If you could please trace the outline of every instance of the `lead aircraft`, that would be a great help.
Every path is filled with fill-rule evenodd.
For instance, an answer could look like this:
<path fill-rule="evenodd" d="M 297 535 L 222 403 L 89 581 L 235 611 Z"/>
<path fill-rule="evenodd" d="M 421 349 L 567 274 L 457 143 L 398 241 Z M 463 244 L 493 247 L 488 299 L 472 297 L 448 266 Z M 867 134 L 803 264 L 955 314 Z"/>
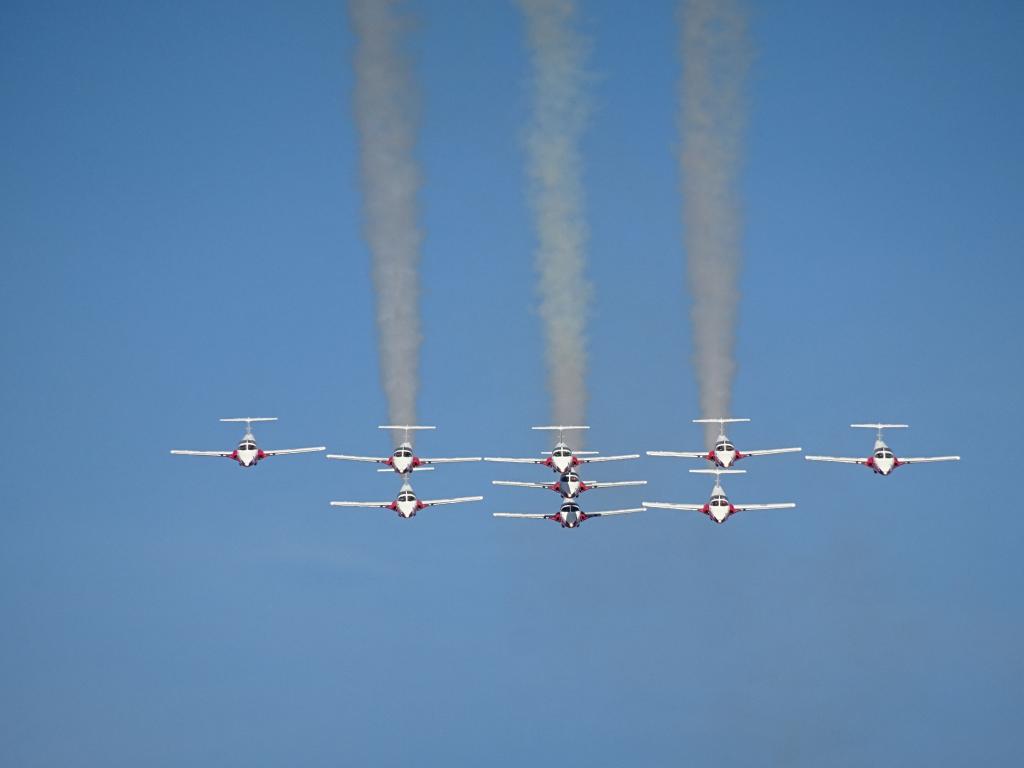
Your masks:
<path fill-rule="evenodd" d="M 582 480 L 576 472 L 570 471 L 561 475 L 555 483 L 538 483 L 511 481 L 492 481 L 492 485 L 544 489 L 550 490 L 560 494 L 563 500 L 574 499 L 588 490 L 603 488 L 645 485 L 648 481 L 587 482 Z"/>
<path fill-rule="evenodd" d="M 548 520 L 557 522 L 564 528 L 578 528 L 586 519 L 629 514 L 645 511 L 643 507 L 585 513 L 574 500 L 564 500 L 557 512 L 553 514 L 507 513 L 492 513 L 494 518 L 502 518 Z"/>
<path fill-rule="evenodd" d="M 421 458 L 414 454 L 410 437 L 410 432 L 420 430 L 435 430 L 436 426 L 398 425 L 381 425 L 378 429 L 391 430 L 404 430 L 404 440 L 394 450 L 391 456 L 384 457 L 375 457 L 335 454 L 328 454 L 325 458 L 332 459 L 385 464 L 388 468 L 378 469 L 379 472 L 394 471 L 403 476 L 411 472 L 418 471 L 432 470 L 434 464 L 470 462 L 480 461 L 482 457 L 432 458 Z"/>
<path fill-rule="evenodd" d="M 267 422 L 276 421 L 277 417 L 241 417 L 237 418 L 221 418 L 220 422 L 246 422 L 245 433 L 235 450 L 225 451 L 170 450 L 171 454 L 182 455 L 231 458 L 243 467 L 253 467 L 260 461 L 270 456 L 325 451 L 325 446 L 303 448 L 287 449 L 263 450 L 258 447 L 253 434 L 251 424 L 257 422 Z"/>
<path fill-rule="evenodd" d="M 635 454 L 611 456 L 599 456 L 596 451 L 573 451 L 565 441 L 563 435 L 564 431 L 589 430 L 590 426 L 577 426 L 558 425 L 554 426 L 534 426 L 532 430 L 553 431 L 559 431 L 558 439 L 552 451 L 546 454 L 546 458 L 520 458 L 484 457 L 484 461 L 494 462 L 534 464 L 547 466 L 559 475 L 563 475 L 582 464 L 633 459 L 639 458 L 639 454 Z"/>
<path fill-rule="evenodd" d="M 404 481 L 395 500 L 388 502 L 367 502 L 331 501 L 329 505 L 338 507 L 379 508 L 394 510 L 401 518 L 409 519 L 413 517 L 421 510 L 432 506 L 479 501 L 483 500 L 483 496 L 472 496 L 430 500 L 420 500 L 416 495 L 409 481 Z"/>
<path fill-rule="evenodd" d="M 877 429 L 877 434 L 874 449 L 871 455 L 865 458 L 856 458 L 817 456 L 804 456 L 807 461 L 831 462 L 853 464 L 859 464 L 869 467 L 874 473 L 884 476 L 891 474 L 894 469 L 900 466 L 910 464 L 952 461 L 958 461 L 960 456 L 898 458 L 884 441 L 882 435 L 884 429 L 903 428 L 909 428 L 907 424 L 851 424 L 851 428 Z"/>
<path fill-rule="evenodd" d="M 796 503 L 750 504 L 737 505 L 729 501 L 720 482 L 720 474 L 743 474 L 745 470 L 715 468 L 717 469 L 690 469 L 691 473 L 716 475 L 715 483 L 708 501 L 702 504 L 692 504 L 653 502 L 641 502 L 644 508 L 654 508 L 701 512 L 706 515 L 715 523 L 721 524 L 735 512 L 792 508 L 796 507 Z"/>
<path fill-rule="evenodd" d="M 750 422 L 748 418 L 706 418 L 704 419 L 694 419 L 692 423 L 718 423 L 721 427 L 720 433 L 714 445 L 710 450 L 689 452 L 669 451 L 646 451 L 647 455 L 654 456 L 705 459 L 723 469 L 731 467 L 735 462 L 748 457 L 796 452 L 802 451 L 801 447 L 739 451 L 725 433 L 724 425 L 728 423 Z"/>

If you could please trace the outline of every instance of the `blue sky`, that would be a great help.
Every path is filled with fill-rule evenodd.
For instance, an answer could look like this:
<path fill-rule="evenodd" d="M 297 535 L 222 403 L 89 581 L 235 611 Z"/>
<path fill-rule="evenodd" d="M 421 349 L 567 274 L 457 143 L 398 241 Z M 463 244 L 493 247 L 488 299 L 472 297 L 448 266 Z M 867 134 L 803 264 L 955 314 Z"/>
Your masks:
<path fill-rule="evenodd" d="M 227 463 L 170 457 L 167 449 L 228 447 L 239 435 L 216 418 L 257 413 L 282 418 L 257 433 L 266 447 L 322 444 L 342 452 L 386 451 L 366 244 L 362 241 L 352 100 L 352 41 L 341 3 L 9 3 L 0 22 L 0 235 L 4 423 L 0 552 L 0 757 L 9 765 L 525 765 L 956 765 L 1021 761 L 1023 532 L 1011 470 L 1023 426 L 1019 401 L 1024 169 L 1022 7 L 1012 3 L 776 3 L 751 6 L 752 67 L 743 201 L 746 231 L 734 414 L 755 419 L 731 433 L 742 448 L 799 445 L 819 454 L 866 451 L 872 436 L 846 428 L 851 421 L 908 421 L 889 441 L 903 454 L 962 453 L 960 464 L 907 468 L 884 480 L 859 469 L 766 457 L 726 484 L 735 501 L 798 501 L 797 510 L 739 516 L 720 527 L 694 514 L 659 512 L 590 523 L 579 531 L 490 519 L 490 511 L 554 509 L 555 496 L 491 487 L 488 480 L 543 478 L 527 468 L 445 467 L 416 483 L 422 496 L 485 493 L 483 504 L 440 508 L 403 522 L 386 512 L 330 510 L 329 498 L 389 498 L 395 478 L 314 457 L 277 458 L 247 472 Z M 411 2 L 422 103 L 423 343 L 419 419 L 441 427 L 420 443 L 427 454 L 527 454 L 546 446 L 527 426 L 548 420 L 522 148 L 529 100 L 522 20 L 512 3 Z M 680 227 L 675 3 L 590 2 L 581 13 L 591 44 L 593 117 L 585 139 L 586 203 L 590 225 L 589 444 L 604 451 L 700 448 Z M 678 461 L 647 459 L 594 470 L 594 479 L 650 479 L 647 489 L 594 492 L 590 506 L 704 498 L 711 485 Z"/>

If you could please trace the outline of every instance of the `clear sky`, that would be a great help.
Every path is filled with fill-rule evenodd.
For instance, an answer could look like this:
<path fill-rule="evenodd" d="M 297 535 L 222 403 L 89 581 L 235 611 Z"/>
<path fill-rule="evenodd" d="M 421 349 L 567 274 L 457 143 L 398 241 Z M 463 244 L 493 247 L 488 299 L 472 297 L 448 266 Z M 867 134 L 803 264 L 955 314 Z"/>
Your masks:
<path fill-rule="evenodd" d="M 872 435 L 848 429 L 850 421 L 905 421 L 912 429 L 888 436 L 899 454 L 961 453 L 961 463 L 905 468 L 891 477 L 784 456 L 753 460 L 725 485 L 736 502 L 798 501 L 798 509 L 740 515 L 719 527 L 696 514 L 653 511 L 564 531 L 551 524 L 492 520 L 491 511 L 553 511 L 555 494 L 490 487 L 490 479 L 544 479 L 529 467 L 453 466 L 417 478 L 421 496 L 485 493 L 484 503 L 432 509 L 407 522 L 386 511 L 330 509 L 329 498 L 389 499 L 397 479 L 316 456 L 279 457 L 247 471 L 223 461 L 170 457 L 169 448 L 229 448 L 241 434 L 218 416 L 280 416 L 257 433 L 265 448 L 325 444 L 338 452 L 385 452 L 368 255 L 361 229 L 350 32 L 342 3 L 10 2 L 0 12 L 0 291 L 3 421 L 0 472 L 0 763 L 25 766 L 320 765 L 1006 765 L 1022 762 L 1024 522 L 1013 477 L 1021 440 L 1021 251 L 1024 222 L 1023 6 L 1016 3 L 767 3 L 752 5 L 749 127 L 743 189 L 746 233 L 734 411 L 754 421 L 731 432 L 741 448 L 799 445 L 814 453 L 854 454 L 870 449 Z M 423 344 L 419 418 L 440 428 L 420 441 L 423 453 L 528 455 L 547 447 L 528 427 L 549 420 L 522 149 L 529 99 L 522 18 L 510 2 L 412 2 L 414 55 L 422 93 Z M 700 448 L 681 234 L 677 123 L 679 68 L 674 2 L 587 2 L 594 112 L 585 140 L 586 204 L 590 226 L 589 445 L 606 452 Z M 593 508 L 655 500 L 702 501 L 711 485 L 682 461 L 647 458 L 594 470 L 593 479 L 650 479 L 648 488 L 596 491 L 584 500 Z"/>

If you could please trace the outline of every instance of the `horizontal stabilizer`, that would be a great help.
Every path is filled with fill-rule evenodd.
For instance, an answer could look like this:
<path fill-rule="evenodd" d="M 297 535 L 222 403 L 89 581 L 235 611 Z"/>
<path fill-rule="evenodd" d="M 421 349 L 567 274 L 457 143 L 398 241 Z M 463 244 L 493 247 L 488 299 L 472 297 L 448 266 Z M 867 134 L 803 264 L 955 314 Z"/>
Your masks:
<path fill-rule="evenodd" d="M 427 467 L 415 467 L 408 471 L 418 472 L 421 471 L 433 471 L 434 467 L 429 466 Z M 391 468 L 380 468 L 375 471 L 384 473 L 388 472 L 392 472 L 395 470 Z"/>
<path fill-rule="evenodd" d="M 884 429 L 903 428 L 907 428 L 910 426 L 906 424 L 893 424 L 871 423 L 859 423 L 857 424 L 851 424 L 850 427 L 855 428 Z"/>
<path fill-rule="evenodd" d="M 746 470 L 740 469 L 724 469 L 719 468 L 715 469 L 689 469 L 690 473 L 719 475 L 724 474 L 741 474 L 746 473 Z"/>
<path fill-rule="evenodd" d="M 377 429 L 393 429 L 409 431 L 420 430 L 435 430 L 437 426 L 407 425 L 379 425 Z"/>
<path fill-rule="evenodd" d="M 244 422 L 248 423 L 263 422 L 278 421 L 277 417 L 233 417 L 231 418 L 224 418 L 218 419 L 222 422 Z"/>
<path fill-rule="evenodd" d="M 576 430 L 589 430 L 590 426 L 578 425 L 554 425 L 552 426 L 533 426 L 532 429 L 535 430 L 561 431 Z"/>
<path fill-rule="evenodd" d="M 701 419 L 694 419 L 692 423 L 715 423 L 719 424 L 734 423 L 742 423 L 752 421 L 748 418 L 703 418 Z"/>

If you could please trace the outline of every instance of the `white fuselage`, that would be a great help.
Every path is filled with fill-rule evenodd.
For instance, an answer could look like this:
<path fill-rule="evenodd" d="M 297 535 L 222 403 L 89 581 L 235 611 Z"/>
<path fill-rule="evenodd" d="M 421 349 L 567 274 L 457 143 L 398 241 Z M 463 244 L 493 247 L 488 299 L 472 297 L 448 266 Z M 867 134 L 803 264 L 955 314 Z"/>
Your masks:
<path fill-rule="evenodd" d="M 391 457 L 389 458 L 388 463 L 396 472 L 403 475 L 413 471 L 420 463 L 419 459 L 413 454 L 411 443 L 407 442 L 402 442 L 394 451 Z"/>
<path fill-rule="evenodd" d="M 561 495 L 563 499 L 575 499 L 583 492 L 587 490 L 587 487 L 575 472 L 568 472 L 561 475 L 558 481 L 550 487 Z"/>
<path fill-rule="evenodd" d="M 892 451 L 882 439 L 877 439 L 875 443 L 874 450 L 871 456 L 866 461 L 866 465 L 876 473 L 885 476 L 891 473 L 900 463 Z"/>
<path fill-rule="evenodd" d="M 550 456 L 544 463 L 559 475 L 563 475 L 579 463 L 569 446 L 562 442 L 557 443 Z"/>
<path fill-rule="evenodd" d="M 231 456 L 234 459 L 243 467 L 251 467 L 266 456 L 258 447 L 252 433 L 246 433 Z"/>
<path fill-rule="evenodd" d="M 734 510 L 733 507 L 726 496 L 723 489 L 720 485 L 716 484 L 712 491 L 711 496 L 709 500 L 701 511 L 716 523 L 721 524 L 731 515 Z"/>
<path fill-rule="evenodd" d="M 410 485 L 404 483 L 396 499 L 392 504 L 391 507 L 400 517 L 408 519 L 414 516 L 423 506 L 417 498 Z"/>
<path fill-rule="evenodd" d="M 559 523 L 564 528 L 577 528 L 587 517 L 579 507 L 578 505 L 572 502 L 567 502 L 562 504 L 558 512 L 549 518 Z"/>
<path fill-rule="evenodd" d="M 735 447 L 725 434 L 721 434 L 716 441 L 715 447 L 707 454 L 706 458 L 717 466 L 724 468 L 730 467 L 743 456 Z"/>

